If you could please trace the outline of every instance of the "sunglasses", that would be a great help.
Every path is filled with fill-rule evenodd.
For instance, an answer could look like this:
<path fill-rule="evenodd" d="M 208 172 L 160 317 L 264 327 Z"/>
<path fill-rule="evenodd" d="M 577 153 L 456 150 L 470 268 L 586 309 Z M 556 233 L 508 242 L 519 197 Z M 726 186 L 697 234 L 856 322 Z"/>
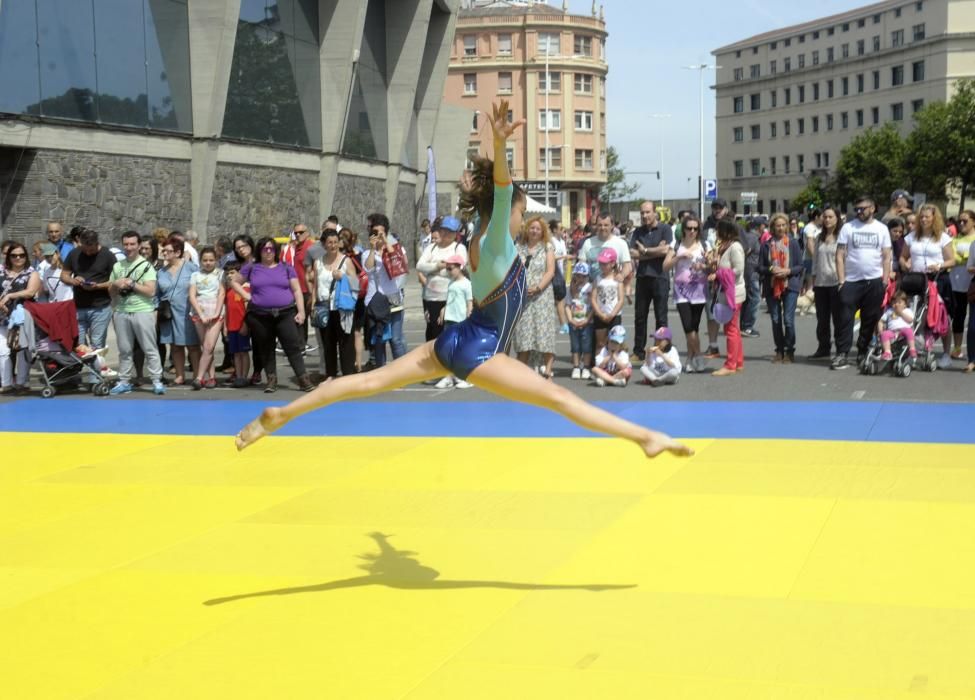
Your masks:
<path fill-rule="evenodd" d="M 28 255 L 21 253 L 12 253 L 8 256 L 12 259 L 26 259 Z"/>
<path fill-rule="evenodd" d="M 275 246 L 270 245 L 266 245 L 261 249 L 263 253 L 264 252 L 273 252 L 276 250 Z"/>
<path fill-rule="evenodd" d="M 683 228 L 686 231 L 699 231 L 699 227 L 692 227 L 688 226 Z"/>
<path fill-rule="evenodd" d="M 963 224 L 971 223 L 972 220 L 967 218 L 961 218 L 963 219 L 959 219 L 959 222 Z"/>
<path fill-rule="evenodd" d="M 858 214 L 862 213 L 866 211 L 871 207 L 868 206 L 866 207 L 856 207 L 855 206 L 854 211 Z"/>

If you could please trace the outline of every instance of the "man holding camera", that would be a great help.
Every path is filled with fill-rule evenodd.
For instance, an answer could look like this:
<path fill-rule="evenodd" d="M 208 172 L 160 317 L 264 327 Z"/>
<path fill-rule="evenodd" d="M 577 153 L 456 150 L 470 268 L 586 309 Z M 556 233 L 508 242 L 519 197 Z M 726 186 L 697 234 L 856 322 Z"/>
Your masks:
<path fill-rule="evenodd" d="M 166 393 L 162 380 L 162 368 L 157 345 L 154 300 L 156 288 L 156 271 L 152 264 L 139 254 L 140 236 L 136 231 L 128 231 L 122 234 L 122 249 L 126 257 L 114 265 L 110 277 L 110 292 L 114 300 L 114 323 L 119 353 L 119 380 L 109 393 L 116 395 L 130 393 L 135 373 L 133 354 L 136 343 L 143 349 L 154 393 L 158 395 Z"/>

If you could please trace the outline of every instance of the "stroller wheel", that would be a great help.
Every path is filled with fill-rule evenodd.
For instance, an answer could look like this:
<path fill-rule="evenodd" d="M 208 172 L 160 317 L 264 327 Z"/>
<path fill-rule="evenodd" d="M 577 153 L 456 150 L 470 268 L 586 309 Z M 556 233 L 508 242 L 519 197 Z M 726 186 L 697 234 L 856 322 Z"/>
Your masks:
<path fill-rule="evenodd" d="M 926 368 L 930 372 L 934 372 L 938 369 L 937 360 L 935 356 L 934 353 L 931 353 Z"/>
<path fill-rule="evenodd" d="M 905 378 L 909 377 L 912 371 L 912 367 L 910 363 L 904 363 L 900 370 L 900 376 Z"/>
<path fill-rule="evenodd" d="M 109 395 L 110 390 L 110 386 L 105 383 L 100 383 L 93 386 L 92 393 L 96 396 L 104 397 Z"/>
<path fill-rule="evenodd" d="M 41 397 L 47 399 L 52 398 L 56 395 L 56 391 L 54 387 L 49 386 L 45 386 L 40 393 Z"/>

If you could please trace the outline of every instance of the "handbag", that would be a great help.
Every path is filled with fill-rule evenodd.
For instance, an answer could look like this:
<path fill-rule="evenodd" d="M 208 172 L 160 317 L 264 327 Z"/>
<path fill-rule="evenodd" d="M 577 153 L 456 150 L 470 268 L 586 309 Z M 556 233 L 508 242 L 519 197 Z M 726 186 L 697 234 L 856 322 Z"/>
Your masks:
<path fill-rule="evenodd" d="M 323 329 L 327 327 L 330 314 L 330 307 L 328 302 L 321 302 L 314 305 L 311 317 L 311 322 L 312 326 L 319 329 Z"/>
<path fill-rule="evenodd" d="M 357 297 L 352 294 L 350 285 L 347 276 L 343 276 L 338 282 L 334 290 L 335 308 L 340 311 L 354 311 L 357 303 Z"/>
<path fill-rule="evenodd" d="M 171 300 L 178 286 L 178 284 L 184 268 L 186 267 L 185 261 L 181 266 L 176 278 L 167 298 L 159 300 L 157 307 L 157 311 L 161 319 L 166 320 L 173 320 L 173 312 L 171 304 Z"/>
<path fill-rule="evenodd" d="M 383 264 L 390 279 L 394 279 L 408 273 L 407 263 L 405 253 L 401 245 L 397 243 L 390 252 L 388 248 L 383 248 L 382 258 Z"/>

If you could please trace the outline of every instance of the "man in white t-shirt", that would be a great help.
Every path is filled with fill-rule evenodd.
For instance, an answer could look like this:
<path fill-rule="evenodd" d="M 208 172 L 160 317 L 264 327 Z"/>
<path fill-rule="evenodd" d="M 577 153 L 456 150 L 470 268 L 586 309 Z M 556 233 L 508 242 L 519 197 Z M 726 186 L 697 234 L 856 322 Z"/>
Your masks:
<path fill-rule="evenodd" d="M 579 259 L 589 265 L 591 282 L 595 285 L 599 280 L 601 275 L 597 258 L 604 247 L 610 247 L 616 251 L 621 278 L 624 282 L 624 289 L 628 300 L 633 299 L 630 285 L 632 278 L 632 266 L 630 250 L 626 241 L 613 233 L 614 226 L 613 217 L 606 212 L 597 216 L 596 234 L 585 240 L 580 251 Z"/>
<path fill-rule="evenodd" d="M 836 264 L 839 286 L 840 319 L 837 325 L 836 338 L 837 353 L 831 364 L 832 369 L 842 369 L 849 366 L 848 355 L 852 345 L 854 319 L 856 311 L 860 312 L 860 332 L 857 344 L 857 360 L 858 364 L 866 352 L 872 336 L 883 311 L 882 306 L 885 289 L 890 277 L 892 256 L 890 235 L 887 226 L 874 218 L 876 205 L 870 197 L 861 197 L 855 204 L 856 217 L 841 228 L 837 241 Z"/>

